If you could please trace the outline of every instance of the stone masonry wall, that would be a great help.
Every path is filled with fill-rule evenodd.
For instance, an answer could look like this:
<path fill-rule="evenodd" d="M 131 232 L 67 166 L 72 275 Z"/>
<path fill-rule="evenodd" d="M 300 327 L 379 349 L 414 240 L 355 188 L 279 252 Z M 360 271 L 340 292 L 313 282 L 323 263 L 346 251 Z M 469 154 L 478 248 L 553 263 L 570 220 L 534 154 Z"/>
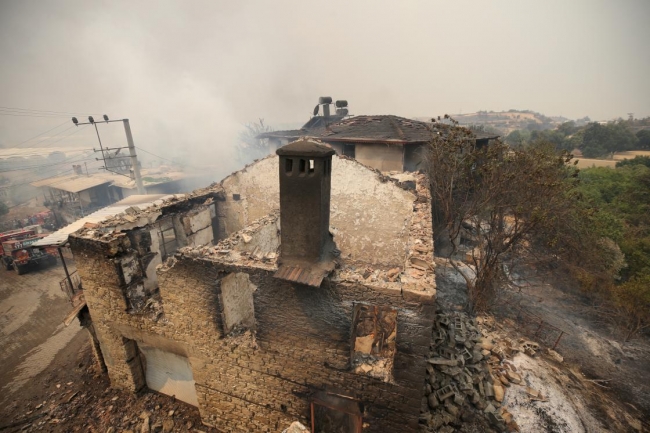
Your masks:
<path fill-rule="evenodd" d="M 203 286 L 204 296 L 220 291 L 220 276 L 245 271 L 257 289 L 254 293 L 255 322 L 255 338 L 240 336 L 225 336 L 218 347 L 198 347 L 195 340 L 195 357 L 205 356 L 194 371 L 202 416 L 206 422 L 229 431 L 274 431 L 289 419 L 298 419 L 307 424 L 310 416 L 309 396 L 319 390 L 352 397 L 364 404 L 366 431 L 416 431 L 424 383 L 424 375 L 434 311 L 433 305 L 407 302 L 403 299 L 400 291 L 378 290 L 359 284 L 344 284 L 328 285 L 327 281 L 318 289 L 292 285 L 272 278 L 272 272 L 253 268 L 231 267 L 196 259 L 182 258 L 173 267 L 160 274 L 163 303 L 166 292 L 180 292 L 187 284 L 185 274 L 202 275 L 202 283 L 192 281 L 195 293 Z M 398 310 L 395 360 L 392 383 L 353 372 L 350 367 L 352 319 L 355 301 L 381 306 L 389 306 Z M 215 311 L 214 318 L 223 317 L 219 311 Z"/>
<path fill-rule="evenodd" d="M 432 297 L 412 302 L 404 299 L 400 290 L 374 288 L 358 283 L 326 283 L 319 289 L 299 287 L 274 279 L 270 270 L 225 265 L 202 259 L 177 255 L 176 263 L 159 271 L 160 299 L 164 313 L 160 316 L 128 314 L 118 267 L 109 259 L 124 253 L 129 246 L 128 237 L 122 237 L 107 243 L 92 242 L 81 239 L 72 240 L 75 256 L 80 253 L 79 271 L 84 281 L 86 297 L 113 386 L 136 390 L 145 385 L 137 349 L 137 341 L 185 356 L 189 359 L 196 383 L 200 411 L 204 422 L 227 432 L 275 432 L 297 419 L 307 424 L 310 416 L 310 395 L 321 390 L 354 398 L 363 404 L 365 432 L 416 432 L 434 312 Z M 350 368 L 352 317 L 355 301 L 397 309 L 396 350 L 392 383 L 353 372 Z M 239 272 L 246 273 L 255 287 L 254 298 L 255 323 L 253 332 L 235 335 L 224 335 L 224 319 L 220 283 L 225 276 Z"/>

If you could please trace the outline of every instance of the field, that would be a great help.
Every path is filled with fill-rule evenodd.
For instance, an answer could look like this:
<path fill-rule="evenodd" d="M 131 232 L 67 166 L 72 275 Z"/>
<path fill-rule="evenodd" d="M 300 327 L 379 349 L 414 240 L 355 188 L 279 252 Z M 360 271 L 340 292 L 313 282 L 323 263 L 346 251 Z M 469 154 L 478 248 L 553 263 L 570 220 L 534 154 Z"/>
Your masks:
<path fill-rule="evenodd" d="M 650 151 L 627 151 L 625 152 L 619 152 L 615 153 L 611 159 L 593 159 L 578 157 L 575 158 L 579 161 L 577 166 L 580 168 L 601 167 L 615 167 L 616 162 L 621 161 L 627 159 L 632 159 L 637 156 L 650 156 Z"/>

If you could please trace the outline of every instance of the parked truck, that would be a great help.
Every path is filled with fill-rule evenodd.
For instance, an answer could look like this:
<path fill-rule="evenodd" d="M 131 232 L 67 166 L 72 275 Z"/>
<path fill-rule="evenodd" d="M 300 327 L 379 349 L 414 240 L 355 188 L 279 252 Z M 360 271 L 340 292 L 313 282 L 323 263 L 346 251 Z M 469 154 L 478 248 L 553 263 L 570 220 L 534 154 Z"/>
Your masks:
<path fill-rule="evenodd" d="M 33 244 L 47 235 L 34 235 L 26 238 L 9 240 L 2 243 L 3 257 L 3 263 L 10 263 L 9 269 L 13 268 L 15 272 L 19 275 L 26 273 L 32 268 L 43 265 L 53 265 L 57 263 L 58 252 L 55 247 L 34 247 Z"/>
<path fill-rule="evenodd" d="M 5 269 L 9 270 L 13 269 L 12 263 L 13 259 L 10 254 L 6 255 L 4 254 L 3 243 L 13 240 L 20 240 L 28 238 L 33 237 L 37 234 L 36 230 L 32 228 L 25 228 L 23 229 L 18 229 L 4 232 L 0 234 L 0 261 Z"/>

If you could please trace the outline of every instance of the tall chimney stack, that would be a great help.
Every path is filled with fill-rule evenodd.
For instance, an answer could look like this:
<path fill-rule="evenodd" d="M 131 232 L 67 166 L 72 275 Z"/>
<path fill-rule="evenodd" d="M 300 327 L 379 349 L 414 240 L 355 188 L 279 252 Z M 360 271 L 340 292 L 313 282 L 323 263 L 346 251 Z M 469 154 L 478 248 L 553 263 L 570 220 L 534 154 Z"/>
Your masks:
<path fill-rule="evenodd" d="M 276 150 L 279 158 L 281 241 L 280 252 L 280 268 L 275 276 L 279 278 L 317 287 L 333 267 L 331 252 L 335 247 L 329 229 L 331 178 L 332 155 L 336 154 L 333 149 L 318 142 L 305 139 L 300 139 Z"/>

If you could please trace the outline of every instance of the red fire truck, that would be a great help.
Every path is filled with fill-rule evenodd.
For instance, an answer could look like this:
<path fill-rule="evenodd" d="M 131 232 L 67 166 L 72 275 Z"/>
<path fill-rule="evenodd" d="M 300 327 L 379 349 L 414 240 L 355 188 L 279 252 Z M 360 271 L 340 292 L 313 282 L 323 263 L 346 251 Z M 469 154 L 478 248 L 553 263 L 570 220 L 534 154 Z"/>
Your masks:
<path fill-rule="evenodd" d="M 2 242 L 2 248 L 3 254 L 2 259 L 7 269 L 13 269 L 19 275 L 26 273 L 30 268 L 44 264 L 49 265 L 53 265 L 57 263 L 58 252 L 55 247 L 47 247 L 43 248 L 31 246 L 47 235 L 34 235 L 21 239 L 15 239 Z"/>
<path fill-rule="evenodd" d="M 13 258 L 9 255 L 5 256 L 2 244 L 7 241 L 14 240 L 20 240 L 35 236 L 37 234 L 35 229 L 18 229 L 0 233 L 0 261 L 2 262 L 2 266 L 8 270 L 12 270 L 12 264 Z"/>

